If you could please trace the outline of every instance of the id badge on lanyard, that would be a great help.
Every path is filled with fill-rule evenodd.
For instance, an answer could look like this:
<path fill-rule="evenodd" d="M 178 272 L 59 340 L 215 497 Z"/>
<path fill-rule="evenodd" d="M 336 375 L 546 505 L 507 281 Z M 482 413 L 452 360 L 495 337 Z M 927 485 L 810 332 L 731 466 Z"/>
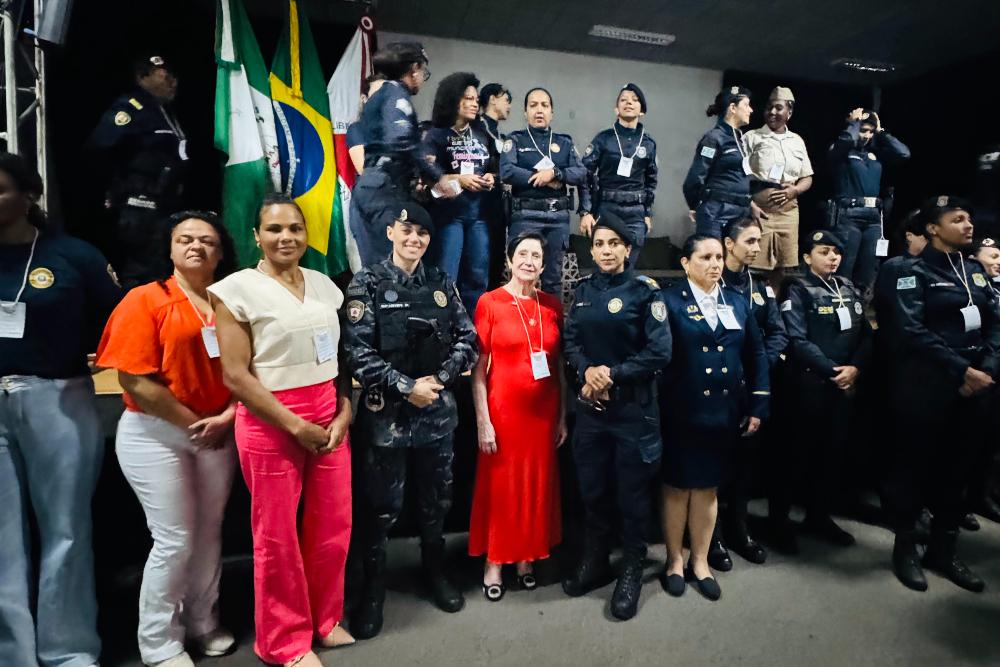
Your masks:
<path fill-rule="evenodd" d="M 735 316 L 732 306 L 723 304 L 717 306 L 716 311 L 720 321 L 726 330 L 740 330 L 741 327 Z"/>
<path fill-rule="evenodd" d="M 543 156 L 543 158 L 536 163 L 533 168 L 536 171 L 542 171 L 552 169 L 556 166 L 549 156 Z"/>
<path fill-rule="evenodd" d="M 630 177 L 632 172 L 633 162 L 633 158 L 622 156 L 619 161 L 616 173 L 620 176 L 625 177 Z"/>
<path fill-rule="evenodd" d="M 17 339 L 22 339 L 24 336 L 26 317 L 26 304 L 23 302 L 0 302 L 0 338 Z"/>
<path fill-rule="evenodd" d="M 539 351 L 530 353 L 531 368 L 534 380 L 539 380 L 547 378 L 551 375 L 545 351 Z"/>
<path fill-rule="evenodd" d="M 316 352 L 317 363 L 322 364 L 334 359 L 336 351 L 333 343 L 333 339 L 329 328 L 325 327 L 320 329 L 315 329 L 313 333 L 314 344 Z"/>
<path fill-rule="evenodd" d="M 840 329 L 842 331 L 846 331 L 852 329 L 852 322 L 850 310 L 847 306 L 841 305 L 836 310 L 839 319 Z"/>
<path fill-rule="evenodd" d="M 981 329 L 981 315 L 978 307 L 973 304 L 960 309 L 964 322 L 965 332 L 969 332 Z"/>
<path fill-rule="evenodd" d="M 210 359 L 219 358 L 220 356 L 220 350 L 215 327 L 206 325 L 201 328 L 202 339 L 207 353 Z"/>

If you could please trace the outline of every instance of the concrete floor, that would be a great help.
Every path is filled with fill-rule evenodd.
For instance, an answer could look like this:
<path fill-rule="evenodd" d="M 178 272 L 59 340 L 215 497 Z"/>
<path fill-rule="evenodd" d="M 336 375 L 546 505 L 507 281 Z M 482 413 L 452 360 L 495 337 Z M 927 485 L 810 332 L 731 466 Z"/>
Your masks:
<path fill-rule="evenodd" d="M 651 547 L 639 615 L 625 624 L 612 620 L 607 611 L 612 585 L 579 599 L 566 598 L 557 582 L 555 562 L 538 569 L 543 586 L 533 592 L 509 592 L 500 603 L 485 602 L 477 585 L 479 562 L 464 558 L 465 536 L 449 536 L 449 551 L 467 595 L 467 607 L 452 616 L 435 609 L 419 589 L 417 545 L 411 540 L 395 540 L 391 546 L 391 572 L 384 630 L 378 638 L 319 655 L 326 666 L 417 665 L 582 666 L 597 665 L 999 665 L 1000 653 L 1000 525 L 986 522 L 979 533 L 963 533 L 959 549 L 969 565 L 988 581 L 987 591 L 976 596 L 930 573 L 930 590 L 922 595 L 905 589 L 893 578 L 889 565 L 891 534 L 882 528 L 845 520 L 840 523 L 859 539 L 856 547 L 834 550 L 803 536 L 801 555 L 791 559 L 773 554 L 765 565 L 754 566 L 736 557 L 735 570 L 718 575 L 724 597 L 712 604 L 691 588 L 678 600 L 665 595 L 656 578 L 664 559 L 663 545 Z M 251 569 L 246 561 L 227 562 L 222 594 L 223 620 L 239 637 L 239 651 L 224 658 L 199 660 L 200 665 L 226 667 L 261 665 L 252 650 Z M 122 606 L 105 619 L 105 667 L 140 665 L 134 643 L 136 582 L 134 577 L 113 596 Z"/>

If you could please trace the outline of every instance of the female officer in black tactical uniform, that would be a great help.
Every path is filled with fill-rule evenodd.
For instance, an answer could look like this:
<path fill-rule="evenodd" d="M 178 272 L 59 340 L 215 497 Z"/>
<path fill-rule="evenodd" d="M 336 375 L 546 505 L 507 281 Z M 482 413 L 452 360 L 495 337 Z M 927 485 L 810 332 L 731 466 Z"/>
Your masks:
<path fill-rule="evenodd" d="M 786 414 L 783 462 L 788 473 L 783 475 L 781 488 L 772 489 L 770 513 L 776 548 L 792 553 L 798 548 L 789 523 L 791 480 L 803 477 L 807 488 L 805 528 L 833 544 L 846 547 L 854 544 L 854 537 L 836 525 L 829 514 L 839 488 L 844 457 L 853 420 L 858 377 L 868 364 L 871 354 L 871 328 L 864 314 L 862 295 L 849 280 L 835 275 L 842 256 L 842 240 L 828 231 L 817 231 L 808 238 L 803 260 L 810 271 L 802 278 L 790 280 L 781 309 L 789 340 L 787 372 L 784 378 L 791 409 Z M 803 471 L 796 464 L 796 453 L 807 450 Z M 797 439 L 807 432 L 815 435 L 806 448 Z"/>
<path fill-rule="evenodd" d="M 623 567 L 611 601 L 611 615 L 626 621 L 636 614 L 642 582 L 642 562 L 646 552 L 645 536 L 650 510 L 649 486 L 658 469 L 662 450 L 654 376 L 670 361 L 671 338 L 657 282 L 634 273 L 626 259 L 633 243 L 626 223 L 608 211 L 597 218 L 592 237 L 592 255 L 599 270 L 579 283 L 564 332 L 565 355 L 580 385 L 573 453 L 585 510 L 586 532 L 585 553 L 573 575 L 562 584 L 566 594 L 577 597 L 607 583 L 611 569 L 608 562 L 614 503 L 612 488 L 616 490 L 623 531 Z"/>
<path fill-rule="evenodd" d="M 986 275 L 979 264 L 964 257 L 962 251 L 972 243 L 973 228 L 968 204 L 954 197 L 942 196 L 928 201 L 921 208 L 929 243 L 922 253 L 899 270 L 891 309 L 899 327 L 895 343 L 904 354 L 894 355 L 890 379 L 893 420 L 899 429 L 886 492 L 896 533 L 892 559 L 894 572 L 905 586 L 922 592 L 927 586 L 915 544 L 915 526 L 922 507 L 928 506 L 933 516 L 931 539 L 922 563 L 961 587 L 978 593 L 986 585 L 956 555 L 958 527 L 963 514 L 963 496 L 970 477 L 970 459 L 984 436 L 982 430 L 988 422 L 990 391 L 1000 370 L 1000 322 Z"/>
<path fill-rule="evenodd" d="M 698 233 L 720 238 L 723 226 L 727 223 L 751 216 L 758 219 L 762 215 L 758 206 L 751 200 L 749 155 L 740 128 L 749 124 L 752 112 L 749 89 L 733 86 L 720 92 L 706 111 L 707 116 L 718 116 L 717 124 L 703 135 L 698 144 L 695 157 L 683 184 L 683 192 Z"/>

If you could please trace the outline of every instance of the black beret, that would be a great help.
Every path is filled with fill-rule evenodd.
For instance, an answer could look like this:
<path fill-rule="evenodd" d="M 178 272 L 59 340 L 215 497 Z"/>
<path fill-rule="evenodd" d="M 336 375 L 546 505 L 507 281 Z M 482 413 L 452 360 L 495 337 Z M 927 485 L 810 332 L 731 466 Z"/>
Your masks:
<path fill-rule="evenodd" d="M 817 246 L 824 245 L 833 247 L 842 253 L 844 247 L 841 238 L 829 230 L 817 230 L 808 236 L 805 243 L 804 252 L 808 253 Z"/>
<path fill-rule="evenodd" d="M 635 94 L 640 104 L 640 109 L 642 113 L 647 113 L 647 103 L 644 94 L 640 88 L 634 83 L 629 82 L 621 88 L 618 94 L 619 98 L 622 91 L 629 90 Z"/>
<path fill-rule="evenodd" d="M 618 235 L 625 244 L 630 246 L 634 244 L 634 240 L 633 236 L 625 222 L 618 216 L 610 212 L 602 212 L 598 214 L 593 229 L 596 233 L 597 229 L 603 227 L 612 231 Z"/>
<path fill-rule="evenodd" d="M 418 225 L 433 235 L 435 231 L 434 223 L 429 213 L 419 204 L 411 200 L 398 202 L 386 209 L 385 217 L 386 225 L 390 226 L 397 221 L 409 224 Z"/>

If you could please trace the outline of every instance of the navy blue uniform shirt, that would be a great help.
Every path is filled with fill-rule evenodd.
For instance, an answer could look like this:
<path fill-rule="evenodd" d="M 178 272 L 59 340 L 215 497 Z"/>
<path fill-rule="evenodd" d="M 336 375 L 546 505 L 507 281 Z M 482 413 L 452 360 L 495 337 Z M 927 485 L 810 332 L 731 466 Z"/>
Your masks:
<path fill-rule="evenodd" d="M 907 146 L 885 131 L 875 134 L 870 142 L 864 147 L 857 147 L 861 121 L 851 121 L 845 128 L 830 147 L 828 153 L 831 166 L 833 170 L 833 193 L 836 198 L 859 198 L 880 196 L 882 170 L 882 162 L 904 161 L 910 157 L 910 152 Z"/>
<path fill-rule="evenodd" d="M 24 338 L 0 338 L 0 375 L 29 375 L 52 379 L 60 379 L 88 375 L 87 354 L 95 351 L 102 330 L 109 315 L 122 296 L 121 290 L 108 262 L 97 249 L 81 240 L 69 236 L 41 233 L 28 272 L 28 281 L 19 301 L 27 305 Z M 31 243 L 10 245 L 0 244 L 0 300 L 10 303 L 15 298 L 22 282 L 31 247 Z"/>
<path fill-rule="evenodd" d="M 656 156 L 656 142 L 645 132 L 641 122 L 634 128 L 626 128 L 617 120 L 613 126 L 597 134 L 585 150 L 582 162 L 588 173 L 588 187 L 592 205 L 598 205 L 601 191 L 615 190 L 620 191 L 642 191 L 644 195 L 642 203 L 645 208 L 645 215 L 650 217 L 658 179 L 658 168 Z M 632 159 L 631 174 L 626 177 L 618 174 L 619 162 L 623 155 Z"/>
<path fill-rule="evenodd" d="M 761 331 L 769 366 L 773 368 L 788 345 L 788 337 L 778 307 L 773 289 L 762 281 L 754 281 L 748 269 L 735 273 L 727 267 L 723 269 L 722 281 L 723 285 L 740 293 L 750 306 L 751 312 Z"/>
<path fill-rule="evenodd" d="M 388 81 L 366 102 L 360 121 L 362 134 L 365 140 L 365 167 L 375 164 L 383 157 L 392 161 L 394 169 L 407 172 L 418 171 L 425 180 L 432 184 L 439 180 L 443 172 L 440 166 L 421 159 L 420 143 L 421 139 L 416 115 L 412 105 L 412 95 L 400 81 Z"/>
<path fill-rule="evenodd" d="M 589 195 L 583 186 L 586 182 L 586 171 L 577 152 L 572 139 L 569 135 L 552 132 L 551 127 L 545 130 L 527 129 L 511 132 L 500 160 L 500 175 L 504 183 L 511 185 L 514 197 L 520 198 L 546 199 L 566 196 L 566 185 L 574 185 L 579 187 L 581 207 L 586 200 L 585 210 L 589 210 Z M 535 172 L 535 165 L 547 155 L 555 165 L 555 179 L 564 185 L 560 189 L 554 189 L 547 186 L 535 187 L 529 184 L 529 179 Z"/>
<path fill-rule="evenodd" d="M 349 125 L 346 132 L 346 142 L 348 149 L 358 146 L 364 146 L 366 142 L 364 137 L 363 128 L 359 120 Z"/>
<path fill-rule="evenodd" d="M 747 152 L 742 142 L 742 132 L 733 128 L 720 118 L 715 126 L 703 135 L 697 146 L 695 156 L 682 187 L 685 199 L 689 209 L 695 210 L 704 197 L 703 193 L 706 188 L 735 195 L 750 195 L 750 178 L 743 169 L 743 159 Z"/>

